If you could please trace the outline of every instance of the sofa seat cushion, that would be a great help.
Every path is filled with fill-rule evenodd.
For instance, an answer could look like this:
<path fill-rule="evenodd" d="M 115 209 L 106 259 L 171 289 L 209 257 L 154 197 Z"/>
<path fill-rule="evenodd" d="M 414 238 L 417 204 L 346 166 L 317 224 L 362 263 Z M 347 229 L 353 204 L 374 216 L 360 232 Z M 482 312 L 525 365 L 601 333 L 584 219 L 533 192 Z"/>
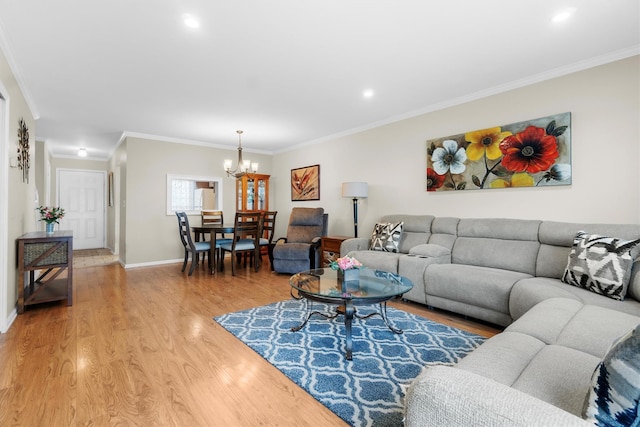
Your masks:
<path fill-rule="evenodd" d="M 592 374 L 613 341 L 639 322 L 640 318 L 600 307 L 585 305 L 575 300 L 554 297 L 537 305 L 501 333 L 489 339 L 459 362 L 456 367 L 484 376 L 552 404 L 577 416 L 581 416 L 584 401 L 589 389 Z"/>
<path fill-rule="evenodd" d="M 547 402 L 577 416 L 581 416 L 585 399 L 590 387 L 590 376 L 601 360 L 593 355 L 566 347 L 555 345 L 547 345 L 537 354 L 522 372 L 512 387 L 523 392 Z"/>
<path fill-rule="evenodd" d="M 602 307 L 591 305 L 586 305 L 578 301 L 564 298 L 551 298 L 540 303 L 531 309 L 522 317 L 505 329 L 505 332 L 514 332 L 529 335 L 547 344 L 557 344 L 590 354 L 599 359 L 603 357 L 615 339 L 631 329 L 640 322 L 640 317 Z"/>
<path fill-rule="evenodd" d="M 311 244 L 307 243 L 288 243 L 286 244 L 277 244 L 274 246 L 273 253 L 274 259 L 291 260 L 302 260 L 308 263 Z"/>
<path fill-rule="evenodd" d="M 555 345 L 548 345 L 538 339 L 522 333 L 505 331 L 488 340 L 458 363 L 456 367 L 488 378 L 540 399 L 569 412 L 577 416 L 581 416 L 583 402 L 590 386 L 590 378 L 600 359 L 594 356 L 573 349 Z"/>
<path fill-rule="evenodd" d="M 428 267 L 425 276 L 425 287 L 427 294 L 427 303 L 431 295 L 488 309 L 507 314 L 509 313 L 509 297 L 512 287 L 517 281 L 531 276 L 525 273 L 485 267 L 455 264 L 433 264 Z"/>
<path fill-rule="evenodd" d="M 628 298 L 624 301 L 619 301 L 604 297 L 582 288 L 569 285 L 558 279 L 537 277 L 538 278 L 529 278 L 518 281 L 513 287 L 509 302 L 509 312 L 514 320 L 519 318 L 530 310 L 535 305 L 545 300 L 552 298 L 566 298 L 575 300 L 584 304 L 594 305 L 619 311 L 636 316 L 640 316 L 640 302 L 634 299 Z"/>
<path fill-rule="evenodd" d="M 354 251 L 349 251 L 346 256 L 352 257 L 358 260 L 366 267 L 374 269 L 386 271 L 398 274 L 398 259 L 404 254 L 399 253 L 365 250 L 356 250 Z"/>
<path fill-rule="evenodd" d="M 529 363 L 546 345 L 543 341 L 526 334 L 506 331 L 492 337 L 457 363 L 455 367 L 481 375 L 508 386 L 512 386 Z M 496 363 L 496 355 L 499 355 L 499 363 Z"/>

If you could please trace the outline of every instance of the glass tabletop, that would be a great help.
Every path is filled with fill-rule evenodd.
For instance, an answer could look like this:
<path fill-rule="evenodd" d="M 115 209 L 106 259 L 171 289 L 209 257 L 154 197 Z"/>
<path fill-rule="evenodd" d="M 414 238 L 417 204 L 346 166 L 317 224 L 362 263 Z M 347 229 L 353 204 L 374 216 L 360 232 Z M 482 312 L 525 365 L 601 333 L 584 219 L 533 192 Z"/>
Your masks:
<path fill-rule="evenodd" d="M 329 298 L 350 299 L 389 299 L 403 294 L 409 291 L 413 286 L 412 282 L 407 278 L 394 273 L 366 268 L 359 269 L 359 276 L 357 280 L 343 280 L 338 277 L 338 272 L 329 268 L 321 268 L 297 273 L 290 278 L 291 287 L 306 295 Z"/>

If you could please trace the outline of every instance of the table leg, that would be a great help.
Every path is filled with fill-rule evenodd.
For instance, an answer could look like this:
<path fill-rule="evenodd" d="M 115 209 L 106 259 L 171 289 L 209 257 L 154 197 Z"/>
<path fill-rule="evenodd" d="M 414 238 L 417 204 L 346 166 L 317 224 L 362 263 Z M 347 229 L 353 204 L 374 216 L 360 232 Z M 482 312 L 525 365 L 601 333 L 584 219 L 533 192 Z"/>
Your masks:
<path fill-rule="evenodd" d="M 389 322 L 387 315 L 387 309 L 386 311 L 387 306 L 386 302 L 384 302 L 380 304 L 381 313 L 381 317 L 382 317 L 387 327 L 393 332 L 397 334 L 402 334 L 404 330 L 397 328 L 393 327 Z"/>
<path fill-rule="evenodd" d="M 218 252 L 216 248 L 216 237 L 217 233 L 213 230 L 210 234 L 211 254 L 213 257 L 213 261 L 212 266 L 211 273 L 215 275 L 216 271 L 217 264 Z"/>
<path fill-rule="evenodd" d="M 352 323 L 355 311 L 355 308 L 349 299 L 345 303 L 344 318 L 345 316 L 346 341 L 346 360 L 352 360 L 352 349 L 353 345 L 352 338 Z"/>
<path fill-rule="evenodd" d="M 361 319 L 366 319 L 373 316 L 378 315 L 382 317 L 385 324 L 391 331 L 397 334 L 402 334 L 404 330 L 397 328 L 393 327 L 390 323 L 388 319 L 386 310 L 387 306 L 386 301 L 379 304 L 380 312 L 375 312 L 362 316 L 356 314 L 356 318 L 357 317 Z"/>

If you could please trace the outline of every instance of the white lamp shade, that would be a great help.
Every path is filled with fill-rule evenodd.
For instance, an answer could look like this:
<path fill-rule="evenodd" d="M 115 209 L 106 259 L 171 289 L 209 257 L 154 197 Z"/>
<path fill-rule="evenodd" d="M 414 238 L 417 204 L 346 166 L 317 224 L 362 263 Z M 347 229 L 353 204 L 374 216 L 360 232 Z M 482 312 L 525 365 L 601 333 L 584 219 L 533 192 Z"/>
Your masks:
<path fill-rule="evenodd" d="M 342 197 L 355 198 L 368 198 L 368 184 L 365 182 L 346 182 L 342 184 Z"/>

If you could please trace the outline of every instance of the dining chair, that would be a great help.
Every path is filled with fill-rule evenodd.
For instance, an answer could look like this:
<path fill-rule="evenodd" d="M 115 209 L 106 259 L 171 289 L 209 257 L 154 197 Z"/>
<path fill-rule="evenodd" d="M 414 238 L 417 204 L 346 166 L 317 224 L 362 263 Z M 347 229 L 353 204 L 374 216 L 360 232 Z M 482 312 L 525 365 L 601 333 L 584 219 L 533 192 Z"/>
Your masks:
<path fill-rule="evenodd" d="M 224 218 L 223 211 L 219 210 L 201 210 L 201 217 L 202 225 L 224 225 Z M 217 237 L 216 242 L 216 246 L 213 250 L 213 256 L 215 257 L 216 263 L 220 258 L 220 245 L 231 241 L 231 239 L 226 237 L 224 233 L 220 233 L 220 237 Z"/>
<path fill-rule="evenodd" d="M 217 210 L 202 210 L 201 213 L 202 224 L 223 224 L 224 222 L 223 215 L 223 211 Z"/>
<path fill-rule="evenodd" d="M 262 257 L 263 250 L 271 245 L 273 240 L 274 234 L 277 211 L 263 211 L 262 227 L 262 231 L 259 244 L 261 249 L 261 255 Z"/>
<path fill-rule="evenodd" d="M 235 216 L 234 227 L 234 235 L 231 242 L 224 243 L 219 246 L 221 251 L 220 260 L 220 271 L 224 271 L 224 256 L 227 251 L 231 254 L 232 275 L 235 276 L 237 255 L 245 253 L 251 253 L 255 261 L 253 263 L 256 273 L 260 266 L 260 239 L 262 227 L 262 214 L 257 211 L 253 212 L 237 212 Z"/>
<path fill-rule="evenodd" d="M 175 212 L 178 220 L 180 237 L 185 251 L 182 272 L 184 272 L 188 261 L 189 253 L 191 253 L 191 266 L 188 275 L 191 276 L 196 266 L 199 262 L 199 254 L 207 254 L 209 266 L 211 268 L 212 257 L 211 259 L 212 251 L 210 242 L 205 241 L 199 242 L 194 242 L 192 237 L 187 214 L 184 212 Z"/>
<path fill-rule="evenodd" d="M 224 218 L 223 211 L 219 210 L 201 210 L 201 221 L 202 225 L 224 225 Z M 226 236 L 222 235 L 223 239 Z"/>
<path fill-rule="evenodd" d="M 268 253 L 269 247 L 272 243 L 274 234 L 277 211 L 261 211 L 262 215 L 262 230 L 261 235 L 259 241 L 260 253 L 261 260 L 263 255 Z M 244 266 L 246 266 L 246 260 L 248 256 L 253 263 L 253 253 L 245 253 L 244 258 Z"/>

